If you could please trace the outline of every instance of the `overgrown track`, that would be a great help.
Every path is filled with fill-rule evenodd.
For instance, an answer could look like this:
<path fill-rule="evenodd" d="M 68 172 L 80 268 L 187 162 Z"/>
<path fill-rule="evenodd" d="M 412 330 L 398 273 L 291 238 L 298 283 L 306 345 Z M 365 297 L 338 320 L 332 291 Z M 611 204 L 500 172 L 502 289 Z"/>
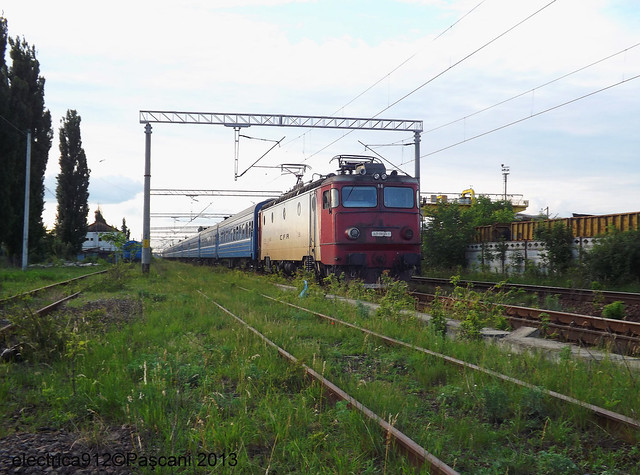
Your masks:
<path fill-rule="evenodd" d="M 552 310 L 500 304 L 511 326 L 517 328 L 524 326 L 536 327 L 545 335 L 580 344 L 599 345 L 606 346 L 619 353 L 640 354 L 640 323 Z M 435 295 L 417 292 L 411 292 L 420 306 L 424 306 L 434 300 Z M 446 306 L 453 306 L 456 299 L 449 297 L 439 297 Z"/>
<path fill-rule="evenodd" d="M 6 313 L 18 313 L 25 310 L 20 308 L 23 301 L 37 297 L 33 302 L 38 306 L 42 306 L 36 310 L 30 310 L 31 305 L 26 306 L 26 311 L 38 316 L 42 316 L 56 309 L 64 303 L 80 295 L 81 291 L 75 292 L 71 294 L 61 296 L 61 289 L 73 283 L 75 283 L 99 274 L 107 272 L 106 270 L 102 270 L 56 283 L 41 287 L 12 296 L 0 300 L 0 317 Z M 4 332 L 12 328 L 13 324 L 1 319 L 3 325 L 0 325 L 0 333 Z"/>
<path fill-rule="evenodd" d="M 436 357 L 452 365 L 486 374 L 503 381 L 517 385 L 525 388 L 538 390 L 551 397 L 568 404 L 578 406 L 589 411 L 595 419 L 603 421 L 614 429 L 625 438 L 628 438 L 633 431 L 640 431 L 640 421 L 595 405 L 587 403 L 557 392 L 535 386 L 524 381 L 455 358 L 407 343 L 330 316 L 263 294 L 261 294 L 264 298 L 310 313 L 328 321 L 349 327 L 379 339 L 390 345 L 403 347 Z"/>
<path fill-rule="evenodd" d="M 277 350 L 280 355 L 295 365 L 301 365 L 307 376 L 319 382 L 328 392 L 331 398 L 335 400 L 346 401 L 348 405 L 379 425 L 385 432 L 387 437 L 393 440 L 400 451 L 404 453 L 418 468 L 426 464 L 429 468 L 429 472 L 433 474 L 450 475 L 459 473 L 434 456 L 383 418 L 378 415 L 316 371 L 301 362 L 294 356 L 268 338 L 262 333 L 229 310 L 211 299 L 200 290 L 197 291 L 224 312 L 232 317 L 260 338 L 270 346 Z"/>
<path fill-rule="evenodd" d="M 107 270 L 103 270 L 88 274 L 63 281 L 45 286 L 41 287 L 12 296 L 0 299 L 0 308 L 10 303 L 26 297 L 32 297 L 47 290 L 55 289 L 61 287 L 63 287 L 72 283 L 100 274 L 107 272 Z"/>
<path fill-rule="evenodd" d="M 487 282 L 479 281 L 458 281 L 457 285 L 465 287 L 469 286 L 475 290 L 491 290 L 498 287 L 503 290 L 507 291 L 512 290 L 516 291 L 520 290 L 541 296 L 558 296 L 565 300 L 575 302 L 591 302 L 598 300 L 603 303 L 607 304 L 619 301 L 631 308 L 636 306 L 640 306 L 640 294 L 636 293 L 594 290 L 520 284 Z M 452 286 L 451 279 L 414 276 L 411 281 L 416 284 L 444 287 Z"/>

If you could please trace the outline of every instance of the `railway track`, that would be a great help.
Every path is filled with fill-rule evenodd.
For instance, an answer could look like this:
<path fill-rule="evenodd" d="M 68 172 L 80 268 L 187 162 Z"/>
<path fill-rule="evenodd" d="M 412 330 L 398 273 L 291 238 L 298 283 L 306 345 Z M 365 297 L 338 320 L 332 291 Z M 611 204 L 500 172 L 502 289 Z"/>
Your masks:
<path fill-rule="evenodd" d="M 636 293 L 567 288 L 560 287 L 505 283 L 500 283 L 480 281 L 459 281 L 458 285 L 463 287 L 470 286 L 475 290 L 490 290 L 495 288 L 499 285 L 500 289 L 507 290 L 523 291 L 541 296 L 556 295 L 565 300 L 576 302 L 592 302 L 597 299 L 606 304 L 620 301 L 629 306 L 640 306 L 640 294 Z M 410 281 L 415 284 L 444 287 L 452 286 L 451 279 L 414 276 Z"/>
<path fill-rule="evenodd" d="M 11 296 L 0 299 L 0 309 L 5 308 L 9 305 L 22 299 L 29 297 L 33 297 L 44 292 L 59 289 L 75 282 L 97 275 L 107 272 L 107 270 L 102 270 L 62 281 L 27 291 Z"/>
<path fill-rule="evenodd" d="M 39 317 L 43 316 L 55 310 L 66 302 L 79 296 L 83 291 L 74 292 L 68 295 L 61 295 L 61 289 L 69 285 L 100 274 L 107 272 L 106 269 L 34 289 L 1 299 L 0 300 L 0 335 L 13 328 L 15 325 L 4 318 L 7 314 L 14 314 L 30 313 L 33 315 Z M 38 309 L 32 310 L 35 304 Z"/>
<path fill-rule="evenodd" d="M 228 309 L 219 303 L 211 299 L 201 291 L 196 291 L 225 313 L 233 318 L 273 348 L 284 358 L 293 364 L 302 366 L 306 375 L 321 384 L 333 400 L 345 401 L 349 406 L 380 426 L 387 438 L 392 439 L 398 450 L 406 455 L 413 464 L 419 467 L 428 466 L 429 473 L 440 475 L 456 475 L 457 471 L 433 455 L 393 425 L 360 402 L 321 374 L 302 362 L 286 350 L 274 342 L 265 335 Z"/>
<path fill-rule="evenodd" d="M 636 441 L 640 432 L 640 421 L 593 404 L 588 403 L 552 390 L 548 390 L 527 382 L 477 365 L 392 338 L 388 336 L 331 316 L 282 300 L 260 293 L 263 298 L 318 317 L 332 328 L 342 326 L 361 332 L 365 341 L 370 347 L 382 352 L 373 340 L 377 340 L 390 348 L 397 348 L 434 357 L 466 374 L 470 371 L 489 377 L 508 385 L 514 385 L 522 390 L 539 392 L 562 405 L 572 406 L 590 413 L 597 426 L 606 427 L 610 433 L 614 433 L 623 440 Z M 280 354 L 296 364 L 300 364 L 300 361 L 310 360 L 309 356 L 293 356 L 296 350 L 284 349 L 295 337 L 295 329 L 300 321 L 297 315 L 295 324 L 283 317 L 281 322 L 286 329 L 282 335 L 268 336 L 262 335 L 270 346 L 277 348 Z M 401 447 L 401 451 L 409 455 L 411 460 L 418 465 L 430 463 L 425 457 L 415 458 L 415 451 L 409 447 Z M 258 329 L 265 322 L 276 323 L 270 319 L 263 322 L 254 320 L 250 323 L 244 322 L 253 333 L 261 333 Z M 336 395 L 332 390 L 327 389 L 332 397 L 349 402 L 350 407 L 358 409 L 358 405 L 350 403 L 352 396 L 345 394 Z M 344 355 L 343 360 L 359 360 L 359 355 Z M 314 352 L 313 356 L 314 366 L 324 357 Z M 402 437 L 394 439 L 397 446 L 403 446 Z M 442 473 L 438 467 L 430 467 L 431 473 Z M 255 293 L 255 291 L 238 286 L 242 290 Z M 323 377 L 325 373 L 323 365 L 322 371 L 316 370 Z M 429 450 L 428 446 L 419 449 L 418 452 Z M 398 427 L 403 428 L 402 424 L 398 421 Z M 429 420 L 422 423 L 429 426 Z M 225 307 L 224 312 L 231 314 Z M 379 358 L 385 358 L 381 352 Z M 410 430 L 407 437 L 412 437 Z M 337 342 L 330 346 L 335 348 Z M 386 432 L 386 426 L 381 425 Z M 320 340 L 319 336 L 313 338 Z M 457 468 L 454 462 L 453 468 Z"/>
<path fill-rule="evenodd" d="M 572 343 L 605 346 L 618 353 L 635 354 L 640 353 L 640 323 L 572 313 L 511 305 L 500 304 L 504 311 L 505 316 L 513 328 L 525 326 L 538 328 L 543 336 L 558 338 Z M 424 307 L 435 299 L 435 295 L 418 292 L 410 292 L 416 298 L 420 307 Z M 456 299 L 449 297 L 440 297 L 445 306 L 453 306 Z"/>
<path fill-rule="evenodd" d="M 519 379 L 455 358 L 390 337 L 328 315 L 263 294 L 260 294 L 266 299 L 307 312 L 332 323 L 343 325 L 379 339 L 388 345 L 408 348 L 440 359 L 452 365 L 486 374 L 498 379 L 524 388 L 541 390 L 546 395 L 566 403 L 586 409 L 597 419 L 603 420 L 617 427 L 623 433 L 629 430 L 640 430 L 640 421 L 634 419 L 560 393 L 535 386 Z"/>

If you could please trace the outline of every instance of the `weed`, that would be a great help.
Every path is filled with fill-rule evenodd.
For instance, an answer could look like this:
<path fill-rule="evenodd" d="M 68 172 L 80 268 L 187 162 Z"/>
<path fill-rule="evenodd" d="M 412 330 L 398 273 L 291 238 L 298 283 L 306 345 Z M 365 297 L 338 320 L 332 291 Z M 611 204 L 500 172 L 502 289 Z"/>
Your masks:
<path fill-rule="evenodd" d="M 408 284 L 403 281 L 396 281 L 385 275 L 382 275 L 382 282 L 385 292 L 379 302 L 379 306 L 376 312 L 377 316 L 395 321 L 399 320 L 402 311 L 415 307 L 415 302 L 408 294 Z"/>
<path fill-rule="evenodd" d="M 540 389 L 532 389 L 529 388 L 525 389 L 520 402 L 520 409 L 527 419 L 531 421 L 541 421 L 548 417 L 547 410 L 546 410 L 544 394 Z"/>
<path fill-rule="evenodd" d="M 552 451 L 542 451 L 538 454 L 537 463 L 538 473 L 543 474 L 557 475 L 570 474 L 575 474 L 578 470 L 576 464 L 563 454 L 556 453 Z"/>
<path fill-rule="evenodd" d="M 624 320 L 626 316 L 624 303 L 621 301 L 616 301 L 604 306 L 602 310 L 602 316 L 606 318 L 621 320 Z"/>
<path fill-rule="evenodd" d="M 546 295 L 544 301 L 544 308 L 549 310 L 560 311 L 562 310 L 562 305 L 560 301 L 560 297 L 557 295 Z"/>
<path fill-rule="evenodd" d="M 464 399 L 464 395 L 463 391 L 460 387 L 452 385 L 448 385 L 443 387 L 442 387 L 437 396 L 436 401 L 440 404 L 444 406 L 458 409 L 462 407 Z"/>
<path fill-rule="evenodd" d="M 484 388 L 482 392 L 484 405 L 484 413 L 490 422 L 495 423 L 500 423 L 510 416 L 510 397 L 504 388 L 497 384 L 490 384 Z"/>
<path fill-rule="evenodd" d="M 110 292 L 115 292 L 124 289 L 126 283 L 130 278 L 131 266 L 123 263 L 119 263 L 109 268 L 98 287 L 103 291 Z"/>
<path fill-rule="evenodd" d="M 475 309 L 471 309 L 467 311 L 466 315 L 461 322 L 460 326 L 461 336 L 466 339 L 471 340 L 480 340 L 482 336 L 481 331 L 484 326 L 483 321 L 480 317 L 478 311 Z"/>
<path fill-rule="evenodd" d="M 435 334 L 443 338 L 446 338 L 447 326 L 447 320 L 441 298 L 441 288 L 438 287 L 430 307 L 431 319 L 428 324 Z"/>
<path fill-rule="evenodd" d="M 560 350 L 559 354 L 559 358 L 561 362 L 566 363 L 570 361 L 572 356 L 572 351 L 570 346 L 565 346 Z"/>

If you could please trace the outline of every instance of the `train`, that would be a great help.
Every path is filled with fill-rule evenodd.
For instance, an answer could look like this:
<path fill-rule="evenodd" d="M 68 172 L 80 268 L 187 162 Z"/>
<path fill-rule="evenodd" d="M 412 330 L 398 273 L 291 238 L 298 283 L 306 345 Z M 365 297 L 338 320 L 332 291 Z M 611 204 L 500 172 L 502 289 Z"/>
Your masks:
<path fill-rule="evenodd" d="M 162 251 L 162 258 L 190 261 L 221 263 L 229 267 L 254 268 L 268 272 L 279 271 L 291 275 L 299 269 L 314 272 L 320 278 L 333 274 L 370 283 L 376 283 L 382 274 L 405 280 L 420 269 L 420 218 L 419 182 L 415 178 L 392 171 L 388 174 L 385 165 L 374 157 L 355 155 L 340 155 L 333 158 L 338 164 L 337 171 L 305 184 L 301 183 L 277 198 L 260 202 Z"/>

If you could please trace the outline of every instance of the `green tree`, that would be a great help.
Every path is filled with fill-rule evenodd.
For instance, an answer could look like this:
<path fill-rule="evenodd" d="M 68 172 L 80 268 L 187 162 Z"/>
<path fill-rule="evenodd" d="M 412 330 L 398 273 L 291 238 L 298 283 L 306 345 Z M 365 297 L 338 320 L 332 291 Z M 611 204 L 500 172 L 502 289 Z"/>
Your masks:
<path fill-rule="evenodd" d="M 10 220 L 11 188 L 14 178 L 15 171 L 14 157 L 10 152 L 16 145 L 21 136 L 13 127 L 9 119 L 9 102 L 10 90 L 8 78 L 8 69 L 6 63 L 5 57 L 8 40 L 8 33 L 7 20 L 0 16 L 0 138 L 0 152 L 2 172 L 0 174 L 0 223 L 4 223 L 0 228 L 0 246 L 7 241 L 9 234 L 8 224 Z"/>
<path fill-rule="evenodd" d="M 622 284 L 640 280 L 640 230 L 625 231 L 625 232 L 613 229 L 594 241 L 594 246 L 585 256 L 585 263 L 593 279 L 599 280 L 611 284 Z"/>
<path fill-rule="evenodd" d="M 42 217 L 44 206 L 44 176 L 53 134 L 51 127 L 51 116 L 44 106 L 44 90 L 45 80 L 40 74 L 39 62 L 36 58 L 36 50 L 23 39 L 12 39 L 8 37 L 7 20 L 0 17 L 0 52 L 2 59 L 0 66 L 0 110 L 4 123 L 12 126 L 3 127 L 0 136 L 0 152 L 2 152 L 2 177 L 0 181 L 0 223 L 0 240 L 12 261 L 17 262 L 22 250 L 22 232 L 23 228 L 26 143 L 26 131 L 32 131 L 31 151 L 29 221 L 29 252 L 41 252 L 43 248 L 42 239 L 45 233 Z M 11 67 L 7 68 L 4 55 L 7 47 L 7 41 L 10 46 Z"/>
<path fill-rule="evenodd" d="M 125 218 L 123 218 L 122 223 L 121 231 L 125 237 L 126 242 L 127 241 L 130 240 L 130 229 L 127 227 Z"/>
<path fill-rule="evenodd" d="M 427 211 L 428 223 L 425 227 L 423 235 L 423 247 L 422 252 L 426 267 L 447 269 L 465 265 L 465 251 L 467 246 L 472 240 L 474 231 L 468 217 L 464 215 L 460 206 L 454 203 L 440 202 L 435 209 Z"/>
<path fill-rule="evenodd" d="M 87 217 L 89 209 L 88 202 L 89 172 L 86 156 L 82 146 L 80 127 L 81 118 L 75 110 L 68 110 L 65 118 L 61 119 L 62 125 L 59 130 L 60 142 L 60 172 L 57 178 L 56 195 L 58 204 L 56 222 L 56 235 L 61 242 L 67 245 L 71 254 L 77 254 L 81 249 L 86 236 L 88 226 Z"/>
<path fill-rule="evenodd" d="M 498 201 L 493 201 L 488 197 L 480 195 L 472 205 L 464 213 L 468 215 L 470 222 L 473 227 L 493 224 L 498 223 L 509 223 L 515 220 L 515 215 L 511 201 L 502 200 Z"/>
<path fill-rule="evenodd" d="M 534 238 L 545 243 L 546 254 L 544 259 L 548 270 L 552 274 L 557 274 L 562 275 L 568 270 L 572 263 L 573 259 L 573 234 L 570 228 L 559 222 L 551 223 L 547 226 L 538 226 L 534 231 Z"/>
<path fill-rule="evenodd" d="M 492 202 L 489 197 L 479 196 L 471 206 L 466 208 L 455 203 L 441 202 L 433 209 L 428 211 L 426 215 L 428 221 L 423 234 L 423 256 L 426 267 L 449 269 L 465 265 L 466 261 L 465 252 L 468 245 L 472 242 L 475 231 L 475 227 L 495 223 L 507 223 L 513 221 L 515 217 L 511 203 L 507 201 Z"/>

